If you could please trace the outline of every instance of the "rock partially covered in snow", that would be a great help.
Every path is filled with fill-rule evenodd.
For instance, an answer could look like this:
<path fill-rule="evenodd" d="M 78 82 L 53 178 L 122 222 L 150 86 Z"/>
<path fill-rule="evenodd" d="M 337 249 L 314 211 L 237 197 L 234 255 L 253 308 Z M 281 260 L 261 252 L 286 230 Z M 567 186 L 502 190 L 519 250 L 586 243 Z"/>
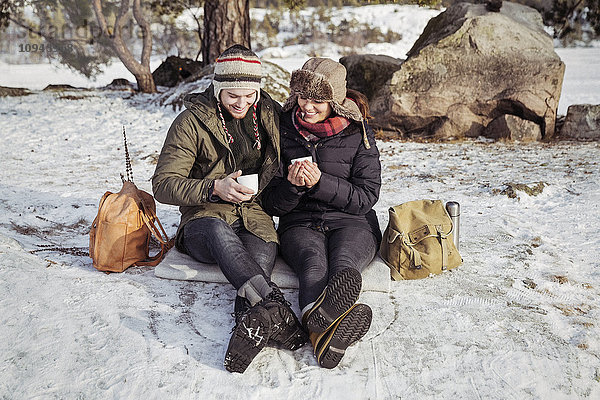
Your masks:
<path fill-rule="evenodd" d="M 42 91 L 46 91 L 58 92 L 67 91 L 88 90 L 85 88 L 79 87 L 75 87 L 69 84 L 49 84 Z"/>
<path fill-rule="evenodd" d="M 560 136 L 564 138 L 583 140 L 600 140 L 600 105 L 582 104 L 568 106 L 567 115 L 564 124 L 560 132 Z"/>
<path fill-rule="evenodd" d="M 409 53 L 407 59 L 371 102 L 372 114 L 376 117 L 372 124 L 380 128 L 397 132 L 404 137 L 477 137 L 492 120 L 504 114 L 512 114 L 540 125 L 543 138 L 551 138 L 554 134 L 556 113 L 562 85 L 565 66 L 554 50 L 552 39 L 544 30 L 540 14 L 532 8 L 506 1 L 499 12 L 489 12 L 483 4 L 457 3 L 431 20 Z"/>
<path fill-rule="evenodd" d="M 280 66 L 271 62 L 264 60 L 262 60 L 263 73 L 262 88 L 275 100 L 281 103 L 285 102 L 289 95 L 289 91 L 290 73 Z"/>
<path fill-rule="evenodd" d="M 31 94 L 31 93 L 28 89 L 24 88 L 0 86 L 0 97 L 6 97 L 23 96 Z"/>
<path fill-rule="evenodd" d="M 135 90 L 135 85 L 126 79 L 122 78 L 116 78 L 109 84 L 101 88 L 107 90 L 127 91 L 134 92 Z"/>
<path fill-rule="evenodd" d="M 157 69 L 152 72 L 153 78 L 156 85 L 162 86 L 173 87 L 199 72 L 203 68 L 201 63 L 191 59 L 174 56 L 169 56 Z"/>

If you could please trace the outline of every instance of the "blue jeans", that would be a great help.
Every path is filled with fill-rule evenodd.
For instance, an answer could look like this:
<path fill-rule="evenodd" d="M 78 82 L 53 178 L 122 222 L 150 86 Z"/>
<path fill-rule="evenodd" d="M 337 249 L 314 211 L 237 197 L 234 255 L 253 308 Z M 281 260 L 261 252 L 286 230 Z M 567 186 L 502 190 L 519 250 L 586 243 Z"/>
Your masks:
<path fill-rule="evenodd" d="M 371 232 L 365 229 L 349 227 L 323 232 L 306 227 L 296 227 L 286 230 L 281 236 L 281 250 L 282 256 L 286 262 L 297 274 L 299 281 L 299 304 L 301 310 L 307 305 L 316 300 L 326 287 L 329 278 L 337 272 L 346 268 L 354 268 L 361 271 L 371 262 L 375 255 L 377 248 L 377 239 Z"/>
<path fill-rule="evenodd" d="M 231 226 L 219 218 L 205 217 L 192 220 L 184 226 L 183 239 L 183 244 L 187 253 L 199 262 L 217 264 L 229 282 L 237 289 L 253 277 L 261 274 L 269 284 L 277 252 L 277 244 L 273 242 L 266 242 L 245 229 L 241 220 L 236 221 Z"/>

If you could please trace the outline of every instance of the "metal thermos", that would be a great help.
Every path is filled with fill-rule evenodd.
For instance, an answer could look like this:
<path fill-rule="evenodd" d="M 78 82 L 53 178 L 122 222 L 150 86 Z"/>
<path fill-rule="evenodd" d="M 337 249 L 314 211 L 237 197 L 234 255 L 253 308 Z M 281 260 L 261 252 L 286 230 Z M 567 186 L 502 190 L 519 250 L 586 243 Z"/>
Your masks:
<path fill-rule="evenodd" d="M 451 201 L 446 203 L 446 209 L 448 213 L 451 218 L 453 226 L 453 240 L 456 248 L 459 250 L 459 243 L 460 221 L 460 204 L 457 202 Z"/>

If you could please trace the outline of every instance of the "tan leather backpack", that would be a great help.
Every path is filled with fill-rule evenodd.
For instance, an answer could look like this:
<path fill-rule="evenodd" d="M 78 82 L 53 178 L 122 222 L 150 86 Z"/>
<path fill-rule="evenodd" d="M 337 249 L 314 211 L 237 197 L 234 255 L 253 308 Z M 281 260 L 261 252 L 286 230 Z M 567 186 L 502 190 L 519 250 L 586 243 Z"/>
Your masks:
<path fill-rule="evenodd" d="M 462 259 L 453 241 L 453 228 L 452 221 L 443 204 L 440 200 L 416 200 L 389 208 L 389 223 L 383 235 L 380 251 L 380 255 L 390 268 L 391 276 L 394 280 L 415 279 L 425 278 L 432 274 L 438 274 L 458 266 L 462 263 Z"/>
<path fill-rule="evenodd" d="M 121 272 L 133 265 L 145 265 L 154 266 L 158 264 L 172 245 L 156 214 L 155 202 L 152 196 L 146 192 L 138 189 L 133 182 L 124 181 L 122 189 L 118 193 L 106 192 L 101 199 L 97 215 L 92 225 L 90 232 L 89 254 L 93 261 L 93 266 L 100 271 L 115 272 Z M 160 251 L 154 256 L 149 257 L 149 244 L 151 233 L 157 239 L 161 247 Z"/>
<path fill-rule="evenodd" d="M 89 243 L 89 254 L 93 261 L 93 266 L 100 271 L 113 272 L 121 272 L 133 265 L 141 265 L 156 266 L 173 245 L 173 240 L 170 241 L 156 214 L 156 206 L 153 196 L 148 193 L 137 188 L 133 181 L 133 177 L 124 128 L 123 130 L 126 162 L 127 180 L 123 179 L 122 189 L 117 193 L 107 191 L 101 198 L 97 215 L 93 222 L 90 232 Z M 157 239 L 161 248 L 157 254 L 149 257 L 149 246 L 151 234 Z"/>

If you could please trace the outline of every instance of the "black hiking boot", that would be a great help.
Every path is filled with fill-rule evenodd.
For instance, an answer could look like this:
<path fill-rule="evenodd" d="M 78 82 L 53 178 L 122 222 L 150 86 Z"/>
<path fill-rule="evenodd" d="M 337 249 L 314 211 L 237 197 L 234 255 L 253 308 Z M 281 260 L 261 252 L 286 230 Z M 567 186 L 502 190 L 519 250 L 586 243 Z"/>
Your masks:
<path fill-rule="evenodd" d="M 309 332 L 321 333 L 327 330 L 345 313 L 353 306 L 359 297 L 362 285 L 362 277 L 360 272 L 353 268 L 347 268 L 333 275 L 329 281 L 324 291 L 309 311 L 306 317 L 306 326 Z"/>
<path fill-rule="evenodd" d="M 274 347 L 290 350 L 295 350 L 303 346 L 308 341 L 308 335 L 303 329 L 291 307 L 289 302 L 285 299 L 283 294 L 275 284 L 272 284 L 273 290 L 260 304 L 269 312 L 271 323 L 271 333 L 268 345 Z"/>
<path fill-rule="evenodd" d="M 230 372 L 236 372 L 243 373 L 255 357 L 267 344 L 270 338 L 271 324 L 271 319 L 268 311 L 262 306 L 257 304 L 242 311 L 235 313 L 236 324 L 232 331 L 232 335 L 227 350 L 224 361 L 225 368 Z"/>
<path fill-rule="evenodd" d="M 319 335 L 314 344 L 314 353 L 318 362 L 322 367 L 330 369 L 336 367 L 339 363 L 344 355 L 347 348 L 363 337 L 369 329 L 372 319 L 372 310 L 368 305 L 362 304 L 356 304 L 347 311 L 337 322 L 332 325 L 329 330 Z"/>

